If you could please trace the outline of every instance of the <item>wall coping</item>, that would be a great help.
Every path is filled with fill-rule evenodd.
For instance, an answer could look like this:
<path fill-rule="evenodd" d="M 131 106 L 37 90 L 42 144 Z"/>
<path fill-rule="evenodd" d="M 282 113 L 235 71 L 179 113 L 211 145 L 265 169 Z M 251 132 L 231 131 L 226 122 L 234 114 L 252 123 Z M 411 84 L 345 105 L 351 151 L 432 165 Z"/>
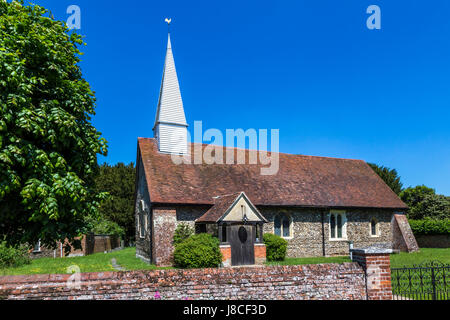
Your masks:
<path fill-rule="evenodd" d="M 369 254 L 373 255 L 380 254 L 391 254 L 394 252 L 393 249 L 384 248 L 376 247 L 367 247 L 365 248 L 358 248 L 350 249 L 350 252 L 358 254 Z"/>

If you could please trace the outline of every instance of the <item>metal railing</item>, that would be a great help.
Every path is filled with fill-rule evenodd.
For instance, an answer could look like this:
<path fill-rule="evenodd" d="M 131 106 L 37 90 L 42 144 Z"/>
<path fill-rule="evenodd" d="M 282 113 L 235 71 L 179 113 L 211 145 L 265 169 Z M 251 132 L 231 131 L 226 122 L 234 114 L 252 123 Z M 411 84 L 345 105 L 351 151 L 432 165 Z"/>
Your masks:
<path fill-rule="evenodd" d="M 444 264 L 438 261 L 432 261 L 410 267 L 396 268 L 391 268 L 391 277 L 392 291 L 394 300 L 450 300 L 450 285 L 449 281 L 450 271 L 450 264 Z"/>

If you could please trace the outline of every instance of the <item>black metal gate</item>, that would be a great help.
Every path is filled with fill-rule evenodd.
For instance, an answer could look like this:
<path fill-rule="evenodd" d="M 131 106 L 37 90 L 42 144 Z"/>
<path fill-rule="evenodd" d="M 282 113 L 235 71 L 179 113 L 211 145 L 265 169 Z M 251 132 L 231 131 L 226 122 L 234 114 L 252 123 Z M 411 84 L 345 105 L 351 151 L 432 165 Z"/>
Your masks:
<path fill-rule="evenodd" d="M 393 298 L 396 300 L 450 300 L 450 286 L 449 282 L 450 270 L 450 264 L 444 264 L 438 261 L 433 261 L 411 267 L 397 268 L 391 268 L 391 278 Z"/>
<path fill-rule="evenodd" d="M 229 240 L 231 248 L 231 263 L 234 267 L 234 265 L 250 265 L 255 263 L 254 254 L 254 248 L 253 225 L 232 225 L 230 228 L 230 235 Z"/>

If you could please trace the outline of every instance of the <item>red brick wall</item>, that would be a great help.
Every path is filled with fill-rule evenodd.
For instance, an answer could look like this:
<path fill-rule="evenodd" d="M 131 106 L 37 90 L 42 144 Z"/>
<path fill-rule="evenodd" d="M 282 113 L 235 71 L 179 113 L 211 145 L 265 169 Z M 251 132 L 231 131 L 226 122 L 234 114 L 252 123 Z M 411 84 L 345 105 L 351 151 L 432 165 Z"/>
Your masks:
<path fill-rule="evenodd" d="M 157 291 L 162 299 L 258 299 L 266 300 L 279 299 L 366 299 L 366 289 L 364 272 L 363 268 L 356 263 L 344 263 L 342 264 L 324 264 L 293 266 L 270 266 L 206 269 L 176 270 L 178 269 L 122 272 L 84 273 L 80 274 L 79 288 L 73 287 L 67 287 L 66 282 L 71 275 L 0 276 L 0 298 L 9 299 L 153 299 Z"/>

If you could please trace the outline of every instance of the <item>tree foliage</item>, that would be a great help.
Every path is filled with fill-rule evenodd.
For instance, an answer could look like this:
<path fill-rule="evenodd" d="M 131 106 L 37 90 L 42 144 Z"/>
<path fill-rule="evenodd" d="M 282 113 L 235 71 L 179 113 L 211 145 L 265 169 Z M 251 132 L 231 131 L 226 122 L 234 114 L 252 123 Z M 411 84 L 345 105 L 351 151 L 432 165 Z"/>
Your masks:
<path fill-rule="evenodd" d="M 434 189 L 419 184 L 419 186 L 407 188 L 401 192 L 400 197 L 409 207 L 408 218 L 413 219 L 422 219 L 426 218 L 441 219 L 450 219 L 450 197 L 438 194 L 436 194 Z"/>
<path fill-rule="evenodd" d="M 372 163 L 368 163 L 368 164 L 380 177 L 398 196 L 402 190 L 403 185 L 400 180 L 400 177 L 395 169 L 392 169 Z"/>
<path fill-rule="evenodd" d="M 124 236 L 127 243 L 134 240 L 135 234 L 134 211 L 135 177 L 135 167 L 132 162 L 127 165 L 123 163 L 118 163 L 113 166 L 105 163 L 99 167 L 99 174 L 96 178 L 96 188 L 98 192 L 108 192 L 109 198 L 104 201 L 100 208 L 101 219 L 111 221 L 121 227 L 125 232 Z"/>
<path fill-rule="evenodd" d="M 71 239 L 85 231 L 84 216 L 95 215 L 103 195 L 93 190 L 97 164 L 97 154 L 107 155 L 107 142 L 91 124 L 91 118 L 95 113 L 95 97 L 87 81 L 83 79 L 79 65 L 81 52 L 78 47 L 84 45 L 81 36 L 68 30 L 64 23 L 47 16 L 47 10 L 37 5 L 25 6 L 22 1 L 0 2 L 0 234 L 6 235 L 7 244 L 34 243 L 40 238 L 42 244 L 51 247 L 55 245 L 55 240 Z"/>

